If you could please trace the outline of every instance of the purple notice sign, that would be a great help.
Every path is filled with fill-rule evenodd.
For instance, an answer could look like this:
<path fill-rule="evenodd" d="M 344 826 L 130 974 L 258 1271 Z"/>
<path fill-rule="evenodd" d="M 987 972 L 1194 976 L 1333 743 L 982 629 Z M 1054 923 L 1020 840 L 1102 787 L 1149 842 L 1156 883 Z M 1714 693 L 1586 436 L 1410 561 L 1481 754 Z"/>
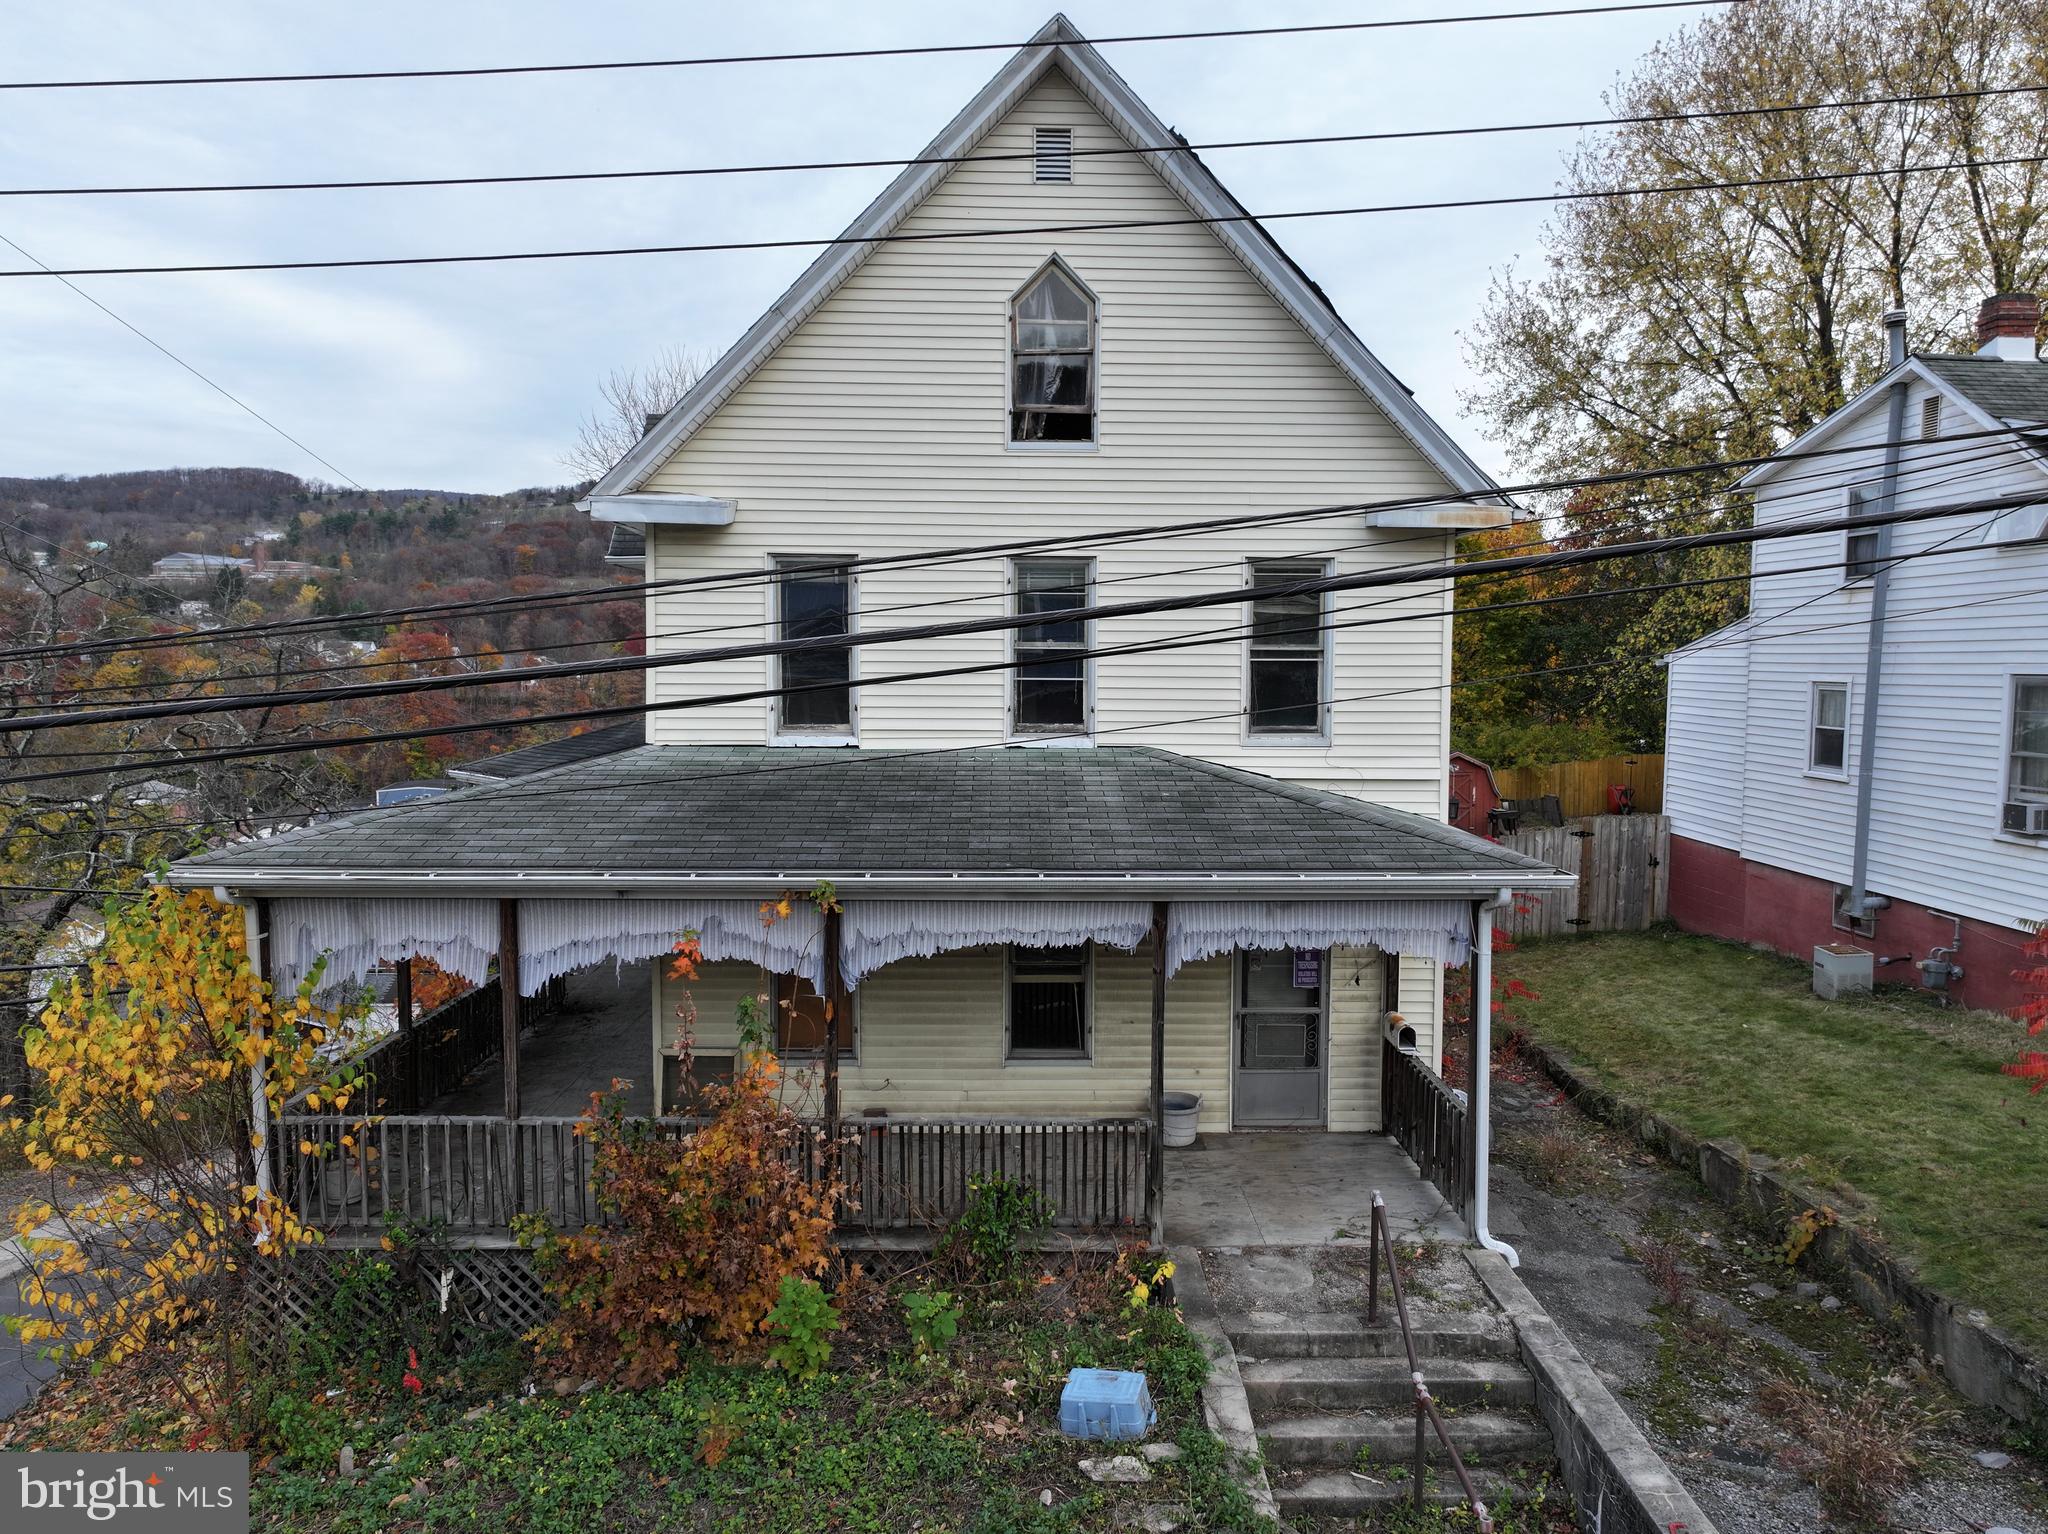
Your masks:
<path fill-rule="evenodd" d="M 1315 949 L 1296 949 L 1293 954 L 1292 985 L 1299 989 L 1319 989 L 1322 983 L 1323 951 Z"/>

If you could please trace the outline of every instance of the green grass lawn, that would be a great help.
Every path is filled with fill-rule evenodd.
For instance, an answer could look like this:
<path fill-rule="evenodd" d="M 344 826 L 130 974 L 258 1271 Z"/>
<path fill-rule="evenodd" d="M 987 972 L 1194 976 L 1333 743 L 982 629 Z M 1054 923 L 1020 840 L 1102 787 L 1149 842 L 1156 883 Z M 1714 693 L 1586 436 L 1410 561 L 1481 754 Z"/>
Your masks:
<path fill-rule="evenodd" d="M 1512 1002 L 1532 1037 L 1557 1046 L 1611 1089 L 1703 1138 L 1728 1138 L 1789 1163 L 1806 1181 L 1845 1196 L 1838 1212 L 1878 1232 L 1939 1291 L 1984 1309 L 1998 1323 L 2037 1347 L 2048 1347 L 2048 1102 L 2001 1072 L 2022 1035 L 2018 1025 L 1993 1015 L 1941 1009 L 1919 994 L 1898 993 L 1845 1003 L 1813 997 L 1806 965 L 1718 941 L 1658 930 L 1527 943 L 1499 961 L 1501 974 L 1530 985 L 1538 999 Z"/>

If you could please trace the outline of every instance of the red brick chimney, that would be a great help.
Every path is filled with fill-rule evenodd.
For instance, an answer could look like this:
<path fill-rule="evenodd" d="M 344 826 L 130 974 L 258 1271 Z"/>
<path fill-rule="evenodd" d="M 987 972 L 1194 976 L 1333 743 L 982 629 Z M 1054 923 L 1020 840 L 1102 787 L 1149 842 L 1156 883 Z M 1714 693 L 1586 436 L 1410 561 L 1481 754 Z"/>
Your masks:
<path fill-rule="evenodd" d="M 1977 327 L 1979 346 L 1978 355 L 2014 361 L 2033 362 L 2037 359 L 2036 337 L 2041 317 L 2041 304 L 2037 295 L 2026 293 L 2003 293 L 1987 298 L 1980 306 Z"/>

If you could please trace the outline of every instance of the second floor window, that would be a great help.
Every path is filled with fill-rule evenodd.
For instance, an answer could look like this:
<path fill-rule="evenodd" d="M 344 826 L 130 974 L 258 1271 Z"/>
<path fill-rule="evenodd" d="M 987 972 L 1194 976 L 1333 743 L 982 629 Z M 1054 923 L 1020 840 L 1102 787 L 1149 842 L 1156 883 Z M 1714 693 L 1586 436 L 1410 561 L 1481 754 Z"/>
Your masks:
<path fill-rule="evenodd" d="M 1026 558 L 1012 561 L 1015 614 L 1019 617 L 1045 615 L 1048 620 L 1013 631 L 1014 658 L 1018 663 L 1012 674 L 1011 730 L 1015 734 L 1085 734 L 1090 726 L 1087 649 L 1090 635 L 1087 620 L 1057 616 L 1087 607 L 1090 569 L 1087 559 Z"/>
<path fill-rule="evenodd" d="M 2007 778 L 2007 799 L 2038 802 L 2048 801 L 2048 676 L 2023 676 L 2012 679 L 2011 736 Z"/>
<path fill-rule="evenodd" d="M 1871 580 L 1878 571 L 1880 538 L 1878 529 L 1850 530 L 1845 536 L 1844 574 L 1846 583 L 1856 583 Z M 1869 510 L 1867 499 L 1861 491 L 1851 490 L 1848 495 L 1847 513 L 1851 518 L 1865 515 Z"/>
<path fill-rule="evenodd" d="M 1810 707 L 1809 771 L 1829 775 L 1841 775 L 1845 772 L 1849 690 L 1846 683 L 1813 683 Z"/>
<path fill-rule="evenodd" d="M 775 699 L 778 735 L 847 738 L 854 734 L 853 651 L 847 647 L 786 652 L 779 656 L 777 687 L 790 690 Z M 822 640 L 847 636 L 852 632 L 852 572 L 830 568 L 818 556 L 793 556 L 776 560 L 781 574 L 776 583 L 778 640 Z"/>
<path fill-rule="evenodd" d="M 1040 442 L 1086 443 L 1095 441 L 1096 381 L 1096 317 L 1094 301 L 1064 264 L 1056 259 L 1048 263 L 1013 299 L 1011 319 L 1011 382 L 1010 441 L 1019 443 Z"/>
<path fill-rule="evenodd" d="M 1277 595 L 1253 600 L 1247 665 L 1249 734 L 1256 737 L 1287 738 L 1321 738 L 1325 728 L 1327 647 L 1323 630 L 1325 593 Z M 1329 570 L 1321 561 L 1253 560 L 1248 567 L 1252 586 L 1265 587 L 1323 577 Z"/>

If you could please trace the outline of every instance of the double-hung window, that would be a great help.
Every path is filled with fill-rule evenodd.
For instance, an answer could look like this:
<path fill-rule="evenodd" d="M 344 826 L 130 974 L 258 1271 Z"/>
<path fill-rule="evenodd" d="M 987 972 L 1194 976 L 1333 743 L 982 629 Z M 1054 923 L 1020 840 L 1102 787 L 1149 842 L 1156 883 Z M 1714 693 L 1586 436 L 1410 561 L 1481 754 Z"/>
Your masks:
<path fill-rule="evenodd" d="M 1087 1059 L 1089 1051 L 1089 1004 L 1090 952 L 1086 944 L 1066 947 L 1035 948 L 1011 947 L 1008 951 L 1008 1056 L 1014 1060 Z"/>
<path fill-rule="evenodd" d="M 1854 584 L 1871 580 L 1879 569 L 1880 531 L 1875 529 L 1849 530 L 1845 536 L 1844 574 L 1846 583 Z M 1866 514 L 1869 509 L 1866 498 L 1861 491 L 1851 490 L 1848 495 L 1847 512 L 1851 518 Z"/>
<path fill-rule="evenodd" d="M 1014 630 L 1010 720 L 1012 735 L 1086 735 L 1091 727 L 1088 662 L 1085 657 L 1091 639 L 1087 619 L 1063 616 L 1088 606 L 1091 564 L 1083 558 L 1022 558 L 1012 561 L 1013 610 L 1018 617 L 1044 617 L 1045 621 Z"/>
<path fill-rule="evenodd" d="M 2007 771 L 2007 801 L 2048 802 L 2048 676 L 2015 676 L 2012 681 L 2011 724 Z"/>
<path fill-rule="evenodd" d="M 1313 591 L 1256 598 L 1251 603 L 1251 631 L 1248 643 L 1248 735 L 1263 739 L 1321 740 L 1326 732 L 1328 648 L 1323 628 L 1327 594 Z M 1253 587 L 1269 587 L 1319 578 L 1330 573 L 1325 561 L 1253 560 L 1248 565 Z"/>
<path fill-rule="evenodd" d="M 1808 771 L 1829 776 L 1845 776 L 1849 688 L 1846 682 L 1814 682 L 1811 687 Z"/>
<path fill-rule="evenodd" d="M 778 641 L 817 641 L 820 647 L 781 652 L 778 656 L 775 708 L 778 735 L 787 738 L 851 739 L 855 734 L 852 648 L 824 643 L 851 635 L 853 616 L 853 577 L 851 571 L 818 556 L 778 557 L 775 590 Z"/>
<path fill-rule="evenodd" d="M 809 980 L 800 976 L 779 974 L 773 978 L 772 998 L 775 1014 L 777 1053 L 789 1056 L 822 1055 L 826 1038 L 825 1002 Z M 856 1049 L 856 1035 L 853 1000 L 849 996 L 845 1010 L 833 1020 L 840 1054 L 851 1056 Z"/>
<path fill-rule="evenodd" d="M 1011 365 L 1010 440 L 1015 443 L 1050 442 L 1091 443 L 1096 440 L 1097 327 L 1095 301 L 1063 263 L 1054 259 L 1015 295 L 1011 307 Z"/>

